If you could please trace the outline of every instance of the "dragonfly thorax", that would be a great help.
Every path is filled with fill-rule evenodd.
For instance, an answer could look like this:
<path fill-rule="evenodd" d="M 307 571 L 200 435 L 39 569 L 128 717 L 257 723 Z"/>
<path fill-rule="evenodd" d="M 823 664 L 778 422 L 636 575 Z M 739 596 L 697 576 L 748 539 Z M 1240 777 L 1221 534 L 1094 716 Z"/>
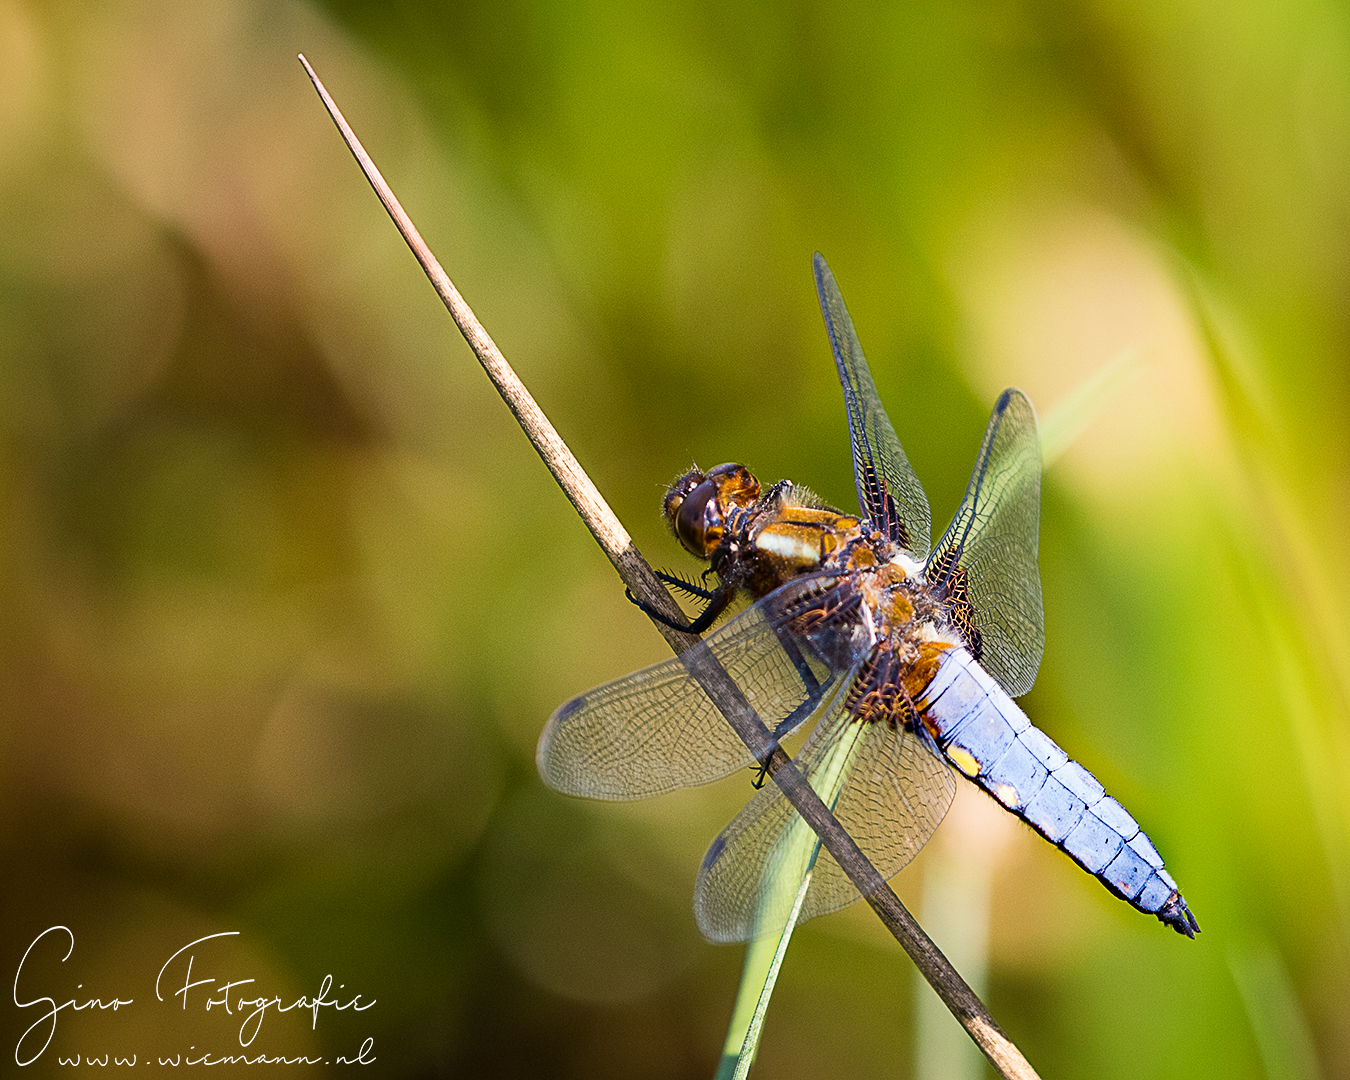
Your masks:
<path fill-rule="evenodd" d="M 872 570 L 856 573 L 855 580 L 875 635 L 875 646 L 857 677 L 850 695 L 849 707 L 858 719 L 873 722 L 884 719 L 891 724 L 901 722 L 910 727 L 916 715 L 913 705 L 935 673 L 944 651 L 965 644 L 959 627 L 954 625 L 946 606 L 930 590 L 920 574 L 911 574 L 901 561 L 893 559 Z"/>

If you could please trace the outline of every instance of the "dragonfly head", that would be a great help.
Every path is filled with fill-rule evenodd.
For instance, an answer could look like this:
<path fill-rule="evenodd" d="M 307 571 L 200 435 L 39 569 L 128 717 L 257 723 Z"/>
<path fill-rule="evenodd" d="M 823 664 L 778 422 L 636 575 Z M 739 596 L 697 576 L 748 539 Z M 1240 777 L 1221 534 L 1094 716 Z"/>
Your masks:
<path fill-rule="evenodd" d="M 701 559 L 710 559 L 724 538 L 727 518 L 733 508 L 750 508 L 760 496 L 760 484 L 743 465 L 729 463 L 714 468 L 705 473 L 695 468 L 681 476 L 667 489 L 663 506 L 665 517 L 675 535 L 690 553 Z"/>

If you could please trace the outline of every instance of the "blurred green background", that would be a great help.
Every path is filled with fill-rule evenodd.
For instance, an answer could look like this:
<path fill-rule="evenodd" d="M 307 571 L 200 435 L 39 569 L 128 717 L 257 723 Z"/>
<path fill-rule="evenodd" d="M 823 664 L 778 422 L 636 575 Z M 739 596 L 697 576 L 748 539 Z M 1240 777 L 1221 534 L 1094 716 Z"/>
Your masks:
<path fill-rule="evenodd" d="M 702 943 L 689 904 L 700 853 L 750 792 L 736 780 L 642 804 L 584 805 L 544 791 L 533 770 L 534 741 L 564 698 L 666 655 L 473 361 L 332 129 L 293 55 L 306 51 L 456 282 L 653 563 L 690 569 L 658 518 L 661 486 L 689 464 L 737 460 L 854 506 L 843 411 L 809 272 L 814 249 L 831 260 L 899 435 L 942 523 L 959 501 L 993 397 L 1011 383 L 1032 395 L 1048 434 L 1042 550 L 1048 648 L 1026 711 L 1138 816 L 1166 858 L 1205 931 L 1191 944 L 1122 904 L 1021 826 L 988 844 L 946 827 L 896 886 L 919 909 L 934 860 L 985 867 L 989 891 L 987 1000 L 1042 1076 L 1350 1078 L 1350 11 L 1328 3 L 1025 0 L 849 5 L 233 0 L 205 4 L 0 1 L 0 746 L 1 984 L 47 926 L 70 925 L 76 951 L 34 959 L 24 993 L 135 998 L 134 1009 L 62 1015 L 51 1050 L 29 1071 L 58 1073 L 55 1053 L 230 1051 L 237 1020 L 155 1004 L 153 977 L 172 951 L 200 936 L 239 930 L 238 944 L 195 970 L 286 997 L 316 993 L 324 974 L 378 1002 L 361 1015 L 269 1018 L 259 1043 L 331 1059 L 372 1036 L 382 1076 L 711 1077 L 739 975 L 740 951 Z M 802 928 L 784 965 L 756 1076 L 915 1075 L 915 989 L 909 963 L 861 905 Z M 2 1059 L 37 1015 L 5 1005 Z"/>

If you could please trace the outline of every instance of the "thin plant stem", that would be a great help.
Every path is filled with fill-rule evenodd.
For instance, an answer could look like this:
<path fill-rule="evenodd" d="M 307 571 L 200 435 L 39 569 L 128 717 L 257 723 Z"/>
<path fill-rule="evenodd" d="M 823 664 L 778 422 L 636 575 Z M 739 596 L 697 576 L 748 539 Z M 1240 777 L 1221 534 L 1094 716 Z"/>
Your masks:
<path fill-rule="evenodd" d="M 856 886 L 941 999 L 1002 1076 L 1011 1080 L 1039 1080 L 1035 1071 L 993 1020 L 986 1007 L 917 923 L 887 883 L 777 743 L 736 686 L 701 639 L 652 621 L 754 755 Z M 342 137 L 496 389 L 630 591 L 658 611 L 678 620 L 679 611 L 599 492 L 470 309 L 416 229 L 303 54 L 299 58 Z"/>

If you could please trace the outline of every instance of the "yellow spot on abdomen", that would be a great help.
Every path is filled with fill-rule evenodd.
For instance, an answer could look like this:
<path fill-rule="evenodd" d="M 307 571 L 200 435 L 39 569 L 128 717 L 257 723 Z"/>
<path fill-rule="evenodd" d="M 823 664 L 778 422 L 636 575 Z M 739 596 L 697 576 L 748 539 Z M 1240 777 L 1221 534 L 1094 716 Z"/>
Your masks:
<path fill-rule="evenodd" d="M 973 778 L 979 774 L 980 767 L 979 763 L 969 751 L 959 746 L 952 746 L 947 749 L 947 755 L 954 764 L 967 776 Z"/>
<path fill-rule="evenodd" d="M 997 799 L 1005 806 L 1011 809 L 1017 809 L 1020 805 L 1020 797 L 1015 787 L 1010 784 L 1004 783 L 996 785 L 994 793 Z"/>

